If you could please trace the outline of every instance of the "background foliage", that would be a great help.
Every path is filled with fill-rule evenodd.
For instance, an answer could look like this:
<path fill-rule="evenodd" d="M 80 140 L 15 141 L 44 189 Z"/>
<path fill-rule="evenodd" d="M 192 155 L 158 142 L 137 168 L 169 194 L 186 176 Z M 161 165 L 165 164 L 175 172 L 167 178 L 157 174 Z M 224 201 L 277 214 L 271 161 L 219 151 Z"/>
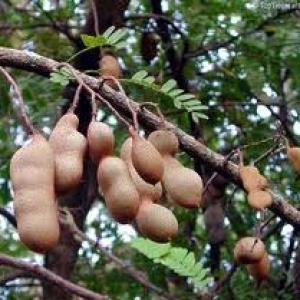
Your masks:
<path fill-rule="evenodd" d="M 277 134 L 280 127 L 284 128 L 288 137 L 294 144 L 298 143 L 300 131 L 298 98 L 300 90 L 299 12 L 285 12 L 281 10 L 278 1 L 181 1 L 162 1 L 163 10 L 183 35 L 170 28 L 172 45 L 159 40 L 157 57 L 148 65 L 141 56 L 140 43 L 143 30 L 158 31 L 155 21 L 144 18 L 135 20 L 128 17 L 134 14 L 151 13 L 150 1 L 131 0 L 123 26 L 128 28 L 126 47 L 117 51 L 125 78 L 129 79 L 139 71 L 146 70 L 159 84 L 175 78 L 180 88 L 186 89 L 172 73 L 166 52 L 171 45 L 184 61 L 183 76 L 189 83 L 189 92 L 209 108 L 205 112 L 209 119 L 199 121 L 203 140 L 211 148 L 222 153 L 228 153 L 239 145 L 249 145 L 245 150 L 245 160 L 249 162 L 256 159 L 276 143 L 273 136 Z M 4 0 L 0 5 L 0 46 L 31 50 L 63 62 L 74 54 L 73 46 L 66 35 L 53 26 L 53 21 L 69 26 L 73 33 L 79 33 L 85 20 L 86 2 L 77 0 L 48 1 L 34 0 L 23 10 L 21 0 Z M 128 242 L 137 235 L 133 227 L 117 225 L 108 215 L 101 201 L 96 201 L 88 216 L 85 228 L 89 235 L 98 237 L 118 256 L 146 272 L 151 281 L 164 289 L 177 294 L 178 299 L 198 299 L 193 286 L 164 266 L 154 263 L 132 248 Z M 297 235 L 289 225 L 278 227 L 267 241 L 272 266 L 271 273 L 272 281 L 257 289 L 243 268 L 238 269 L 218 295 L 218 299 L 292 299 L 291 291 L 293 279 L 292 270 L 297 242 Z M 96 291 L 109 294 L 114 299 L 158 299 L 125 274 L 119 272 L 88 244 L 83 242 L 72 279 Z M 21 87 L 31 118 L 45 133 L 49 133 L 64 102 L 62 86 L 27 72 L 11 70 Z M 258 217 L 248 206 L 243 192 L 228 183 L 222 202 L 225 211 L 226 239 L 221 246 L 220 268 L 211 275 L 217 278 L 224 276 L 232 264 L 232 249 L 238 237 L 252 233 Z M 14 152 L 24 141 L 24 134 L 14 115 L 10 102 L 7 84 L 0 77 L 0 206 L 12 208 L 9 175 L 9 160 Z M 201 212 L 192 212 L 171 206 L 179 220 L 181 233 L 171 244 L 176 247 L 184 247 L 195 253 L 196 260 L 209 269 L 211 250 L 210 242 Z M 299 202 L 299 180 L 287 162 L 285 151 L 281 150 L 258 162 L 259 169 L 269 180 L 273 189 L 285 196 L 296 206 Z M 143 102 L 147 101 L 158 102 L 165 116 L 187 132 L 192 132 L 194 125 L 189 114 L 167 97 L 160 97 L 125 80 L 124 85 L 129 95 L 137 101 Z M 1 217 L 0 222 L 0 251 L 15 256 L 42 261 L 42 257 L 26 250 L 19 242 L 14 228 Z M 32 299 L 34 294 L 40 295 L 40 288 L 29 288 L 25 286 L 0 288 L 0 299 Z M 114 128 L 118 147 L 126 137 L 126 133 L 104 109 L 99 116 Z M 187 166 L 193 166 L 193 162 L 183 153 L 180 157 Z M 271 137 L 267 142 L 250 145 Z M 189 47 L 185 48 L 184 39 L 188 39 Z M 7 273 L 0 268 L 0 275 Z"/>

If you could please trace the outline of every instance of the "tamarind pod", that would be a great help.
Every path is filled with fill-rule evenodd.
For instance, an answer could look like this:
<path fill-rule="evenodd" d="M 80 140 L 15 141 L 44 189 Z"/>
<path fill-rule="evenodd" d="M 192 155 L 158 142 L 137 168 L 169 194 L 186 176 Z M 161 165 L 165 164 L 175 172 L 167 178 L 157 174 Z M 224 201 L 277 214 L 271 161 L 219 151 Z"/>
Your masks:
<path fill-rule="evenodd" d="M 239 169 L 239 173 L 244 187 L 248 192 L 258 190 L 262 190 L 266 188 L 267 188 L 268 184 L 266 178 L 260 174 L 258 169 L 256 167 L 252 166 L 241 166 Z"/>
<path fill-rule="evenodd" d="M 131 178 L 127 167 L 125 162 L 121 158 L 115 157 L 107 156 L 100 161 L 97 174 L 98 182 L 101 189 L 100 193 L 102 192 L 104 196 L 105 202 L 108 209 L 113 218 L 120 223 L 129 223 L 134 220 L 138 210 L 140 204 L 140 200 L 139 195 L 133 182 Z"/>
<path fill-rule="evenodd" d="M 31 142 L 18 150 L 13 156 L 10 163 L 10 175 L 12 184 L 14 203 L 14 209 L 17 222 L 17 229 L 21 240 L 30 250 L 40 253 L 45 253 L 57 245 L 59 237 L 59 228 L 57 204 L 55 200 L 54 184 L 55 166 L 53 152 L 49 144 L 43 136 L 37 133 L 33 135 Z"/>
<path fill-rule="evenodd" d="M 114 146 L 114 136 L 112 131 L 109 126 L 104 123 L 95 121 L 91 121 L 88 127 L 87 134 L 87 138 L 90 156 L 94 163 L 98 165 L 100 159 L 106 156 L 112 155 Z"/>
<path fill-rule="evenodd" d="M 177 235 L 178 231 L 178 223 L 176 218 L 172 212 L 168 209 L 158 204 L 153 203 L 148 199 L 143 199 L 143 200 L 136 217 L 136 221 L 138 228 L 143 235 L 148 238 L 154 241 L 159 242 L 168 242 L 172 238 Z"/>
<path fill-rule="evenodd" d="M 162 187 L 160 182 L 159 182 L 154 185 L 148 183 L 141 178 L 135 169 L 132 163 L 131 157 L 132 145 L 132 138 L 127 138 L 122 145 L 120 152 L 120 156 L 126 163 L 129 170 L 130 175 L 140 195 L 148 198 L 155 202 L 159 201 L 162 195 Z"/>
<path fill-rule="evenodd" d="M 270 263 L 269 259 L 268 254 L 269 253 L 265 252 L 261 260 L 260 259 L 257 263 L 251 264 L 246 265 L 247 270 L 250 275 L 259 283 L 260 283 L 263 281 L 268 279 L 270 268 Z"/>
<path fill-rule="evenodd" d="M 254 190 L 256 191 L 250 191 L 247 197 L 249 205 L 253 208 L 258 210 L 262 210 L 268 207 L 272 204 L 272 198 L 269 192 L 265 191 L 257 190 L 259 191 Z"/>
<path fill-rule="evenodd" d="M 296 172 L 300 173 L 300 148 L 298 147 L 288 147 L 287 152 L 288 159 L 289 159 L 293 167 L 296 171 Z"/>
<path fill-rule="evenodd" d="M 186 208 L 197 208 L 201 206 L 202 200 L 202 195 L 203 185 L 201 177 L 193 170 L 188 168 L 183 167 L 176 159 L 170 156 L 164 158 L 164 164 L 165 170 L 162 182 L 165 189 L 172 200 L 179 205 Z"/>
<path fill-rule="evenodd" d="M 65 193 L 77 187 L 80 183 L 83 172 L 83 162 L 85 153 L 87 146 L 86 138 L 82 134 L 77 131 L 79 121 L 76 115 L 72 113 L 68 113 L 60 118 L 52 132 L 49 139 L 49 142 L 54 152 L 55 158 L 55 188 L 58 193 Z"/>
<path fill-rule="evenodd" d="M 137 134 L 137 132 L 131 132 L 133 141 L 132 142 L 132 152 L 131 156 L 133 165 L 137 172 L 141 177 L 144 180 L 149 183 L 154 184 L 158 182 L 162 179 L 164 170 L 163 161 L 162 157 L 155 147 L 148 141 Z"/>
<path fill-rule="evenodd" d="M 246 264 L 250 264 L 259 262 L 262 258 L 266 251 L 265 248 L 264 244 L 259 238 L 255 237 L 244 237 L 237 242 L 234 248 L 234 256 L 235 260 L 237 263 Z"/>
<path fill-rule="evenodd" d="M 148 139 L 162 155 L 164 162 L 164 172 L 162 182 L 163 185 L 170 198 L 177 204 L 186 208 L 197 208 L 201 205 L 203 185 L 201 177 L 193 170 L 182 166 L 182 164 L 173 156 L 178 152 L 179 144 L 178 139 L 173 132 L 166 130 L 156 130 L 149 135 Z"/>
<path fill-rule="evenodd" d="M 112 55 L 106 54 L 105 54 L 100 61 L 99 65 L 100 71 L 102 76 L 112 76 L 116 78 L 117 79 L 121 78 L 121 69 L 117 59 Z"/>
<path fill-rule="evenodd" d="M 173 156 L 178 152 L 179 148 L 179 144 L 177 136 L 172 132 L 167 130 L 154 130 L 148 137 L 148 141 L 152 143 L 157 150 L 159 151 L 162 156 L 168 155 Z"/>

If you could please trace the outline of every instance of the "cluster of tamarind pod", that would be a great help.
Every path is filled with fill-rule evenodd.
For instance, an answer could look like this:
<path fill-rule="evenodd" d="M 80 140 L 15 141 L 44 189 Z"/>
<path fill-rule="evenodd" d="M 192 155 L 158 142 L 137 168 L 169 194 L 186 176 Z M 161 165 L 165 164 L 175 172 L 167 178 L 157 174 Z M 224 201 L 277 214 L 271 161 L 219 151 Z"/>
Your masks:
<path fill-rule="evenodd" d="M 97 175 L 100 190 L 104 197 L 107 208 L 114 219 L 120 223 L 130 223 L 134 222 L 141 233 L 146 237 L 158 242 L 167 242 L 178 233 L 178 223 L 176 218 L 172 211 L 158 203 L 162 197 L 163 188 L 170 199 L 182 207 L 191 208 L 197 208 L 201 205 L 202 190 L 203 186 L 201 177 L 194 171 L 188 168 L 183 167 L 175 157 L 179 147 L 178 140 L 175 134 L 167 130 L 158 130 L 151 133 L 147 139 L 141 136 L 132 128 L 129 129 L 130 136 L 123 142 L 120 152 L 120 157 L 112 156 L 113 145 L 110 153 L 99 154 L 99 163 Z M 103 153 L 100 149 L 100 144 L 105 145 L 104 141 L 113 141 L 113 134 L 104 136 L 100 127 L 97 134 L 89 131 L 88 136 L 98 136 L 97 142 L 99 146 L 97 153 Z"/>
<path fill-rule="evenodd" d="M 190 208 L 200 208 L 203 184 L 201 178 L 196 172 L 183 166 L 175 157 L 179 147 L 178 139 L 175 134 L 168 130 L 158 130 L 151 133 L 148 138 L 141 137 L 135 129 L 130 128 L 128 137 L 123 144 L 120 153 L 120 157 L 113 156 L 115 139 L 112 129 L 106 124 L 96 121 L 94 117 L 88 127 L 86 137 L 78 131 L 79 119 L 73 112 L 68 112 L 59 119 L 51 133 L 48 142 L 38 131 L 34 132 L 31 141 L 16 152 L 11 159 L 10 171 L 14 200 L 14 207 L 18 231 L 21 241 L 31 250 L 41 253 L 47 252 L 57 244 L 59 239 L 59 214 L 57 197 L 70 192 L 80 185 L 82 179 L 84 158 L 87 152 L 93 162 L 98 166 L 97 175 L 100 193 L 104 196 L 106 207 L 113 218 L 120 223 L 135 223 L 141 234 L 155 241 L 167 242 L 178 233 L 178 222 L 172 211 L 158 203 L 162 197 L 163 189 L 171 200 L 183 207 Z"/>
<path fill-rule="evenodd" d="M 268 254 L 264 244 L 260 238 L 251 236 L 242 238 L 237 242 L 234 248 L 234 258 L 237 264 L 245 265 L 248 272 L 259 284 L 268 279 L 270 268 L 270 263 Z M 248 194 L 247 199 L 250 206 L 256 210 L 260 211 L 268 207 L 272 204 L 272 198 L 269 192 L 267 191 L 268 185 L 267 179 L 262 175 L 256 167 L 252 166 L 244 166 L 242 163 L 239 168 L 239 174 L 244 187 Z M 287 141 L 286 142 L 287 156 L 293 167 L 300 174 L 300 147 L 291 147 Z"/>
<path fill-rule="evenodd" d="M 247 197 L 248 202 L 251 207 L 257 210 L 262 210 L 270 206 L 272 202 L 272 198 L 270 194 L 266 189 L 268 188 L 268 183 L 265 177 L 261 175 L 258 169 L 254 166 L 247 166 L 241 165 L 239 169 L 240 176 L 244 187 L 248 194 Z"/>

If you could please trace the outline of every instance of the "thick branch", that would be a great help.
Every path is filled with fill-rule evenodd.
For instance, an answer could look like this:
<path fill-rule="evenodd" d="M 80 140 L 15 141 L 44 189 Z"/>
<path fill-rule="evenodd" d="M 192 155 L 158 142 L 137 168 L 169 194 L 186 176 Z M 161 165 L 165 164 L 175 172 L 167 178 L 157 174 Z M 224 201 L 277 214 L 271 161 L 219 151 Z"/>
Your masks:
<path fill-rule="evenodd" d="M 107 300 L 110 299 L 106 296 L 95 293 L 73 283 L 68 281 L 48 270 L 43 267 L 36 265 L 4 255 L 0 255 L 0 265 L 8 266 L 22 270 L 31 273 L 42 280 L 49 281 L 59 286 L 65 290 L 80 297 L 84 299 L 97 300 Z"/>
<path fill-rule="evenodd" d="M 242 187 L 241 181 L 238 172 L 238 166 L 231 162 L 227 162 L 224 157 L 208 148 L 194 138 L 172 124 L 166 121 L 166 126 L 173 130 L 178 137 L 183 150 L 192 157 L 200 160 L 209 167 L 221 174 L 233 182 Z M 53 71 L 55 67 L 59 66 L 59 63 L 51 59 L 46 58 L 30 52 L 0 47 L 0 65 L 13 67 L 37 73 L 41 75 L 48 76 Z M 82 77 L 85 83 L 95 90 L 99 90 L 104 97 L 109 100 L 112 106 L 121 114 L 127 117 L 131 117 L 130 109 L 128 107 L 128 101 L 123 95 L 113 90 L 109 86 L 102 84 L 101 80 L 82 74 Z M 300 226 L 300 212 L 281 197 L 270 190 L 273 200 L 270 210 L 290 224 L 296 226 Z M 156 115 L 145 109 L 139 112 L 139 122 L 145 129 L 154 130 L 160 127 L 161 121 Z M 138 111 L 139 105 L 135 101 L 130 101 L 132 108 Z"/>

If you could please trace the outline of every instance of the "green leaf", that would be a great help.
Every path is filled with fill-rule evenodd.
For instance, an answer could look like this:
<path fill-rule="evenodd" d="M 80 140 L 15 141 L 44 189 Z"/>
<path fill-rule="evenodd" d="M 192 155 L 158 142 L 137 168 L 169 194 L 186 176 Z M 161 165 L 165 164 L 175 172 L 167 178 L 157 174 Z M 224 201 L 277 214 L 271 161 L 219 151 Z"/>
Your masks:
<path fill-rule="evenodd" d="M 169 243 L 163 244 L 158 244 L 149 240 L 146 240 L 142 238 L 137 238 L 131 242 L 131 246 L 142 253 L 149 258 L 154 259 L 154 258 L 158 258 L 166 254 L 169 250 L 171 246 Z"/>
<path fill-rule="evenodd" d="M 152 76 L 148 76 L 148 72 L 142 70 L 133 75 L 131 79 L 123 79 L 123 81 L 135 84 L 135 85 L 139 85 L 154 92 L 158 94 L 159 99 L 164 98 L 162 99 L 168 98 L 173 101 L 174 105 L 177 109 L 183 109 L 192 114 L 192 118 L 197 124 L 199 121 L 199 119 L 207 119 L 207 116 L 202 113 L 198 113 L 198 111 L 202 111 L 208 108 L 205 106 L 201 105 L 200 100 L 196 99 L 195 95 L 191 94 L 185 94 L 183 90 L 175 88 L 176 84 L 175 80 L 171 79 L 166 82 L 161 88 L 155 84 L 155 80 Z"/>
<path fill-rule="evenodd" d="M 132 76 L 132 79 L 137 80 L 141 80 L 145 78 L 146 76 L 147 78 L 148 73 L 146 71 L 142 70 L 136 73 Z"/>
<path fill-rule="evenodd" d="M 116 28 L 115 26 L 110 26 L 103 34 L 104 37 L 107 38 L 111 35 Z"/>
<path fill-rule="evenodd" d="M 195 96 L 192 94 L 183 94 L 185 95 L 181 95 L 175 98 L 178 100 L 181 101 L 192 99 L 195 99 Z"/>
<path fill-rule="evenodd" d="M 73 77 L 72 73 L 67 69 L 69 68 L 64 67 L 63 68 L 57 69 L 53 71 L 50 75 L 50 80 L 55 83 L 57 83 L 63 86 L 66 86 Z"/>
<path fill-rule="evenodd" d="M 180 89 L 176 89 L 172 90 L 169 94 L 168 92 L 169 96 L 174 97 L 178 96 L 179 95 L 184 93 L 184 90 Z"/>
<path fill-rule="evenodd" d="M 114 45 L 115 43 L 119 41 L 126 36 L 127 32 L 123 29 L 119 29 L 117 30 L 110 35 L 107 40 L 108 44 Z"/>
<path fill-rule="evenodd" d="M 173 79 L 168 80 L 164 85 L 163 83 L 163 86 L 161 87 L 161 91 L 166 93 L 173 89 L 177 85 L 175 80 Z"/>
<path fill-rule="evenodd" d="M 131 246 L 149 258 L 155 263 L 159 263 L 167 267 L 172 270 L 179 275 L 186 277 L 198 288 L 202 288 L 206 287 L 211 280 L 208 274 L 208 269 L 203 268 L 202 264 L 196 262 L 195 256 L 193 252 L 188 252 L 188 250 L 184 248 L 180 247 L 173 247 L 169 244 L 162 244 L 156 243 L 146 239 L 141 238 L 137 238 L 131 242 Z"/>

